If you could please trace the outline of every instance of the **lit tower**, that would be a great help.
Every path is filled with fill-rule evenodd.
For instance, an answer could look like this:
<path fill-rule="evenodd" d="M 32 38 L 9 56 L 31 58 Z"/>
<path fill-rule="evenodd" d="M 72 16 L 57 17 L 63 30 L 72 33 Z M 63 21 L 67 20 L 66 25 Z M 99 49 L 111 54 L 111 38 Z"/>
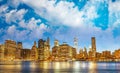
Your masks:
<path fill-rule="evenodd" d="M 75 36 L 74 41 L 74 49 L 75 47 L 77 51 L 78 49 L 78 40 Z"/>
<path fill-rule="evenodd" d="M 95 37 L 93 37 L 91 38 L 92 44 L 91 42 L 92 47 L 93 57 L 97 56 L 96 55 L 96 42 Z"/>

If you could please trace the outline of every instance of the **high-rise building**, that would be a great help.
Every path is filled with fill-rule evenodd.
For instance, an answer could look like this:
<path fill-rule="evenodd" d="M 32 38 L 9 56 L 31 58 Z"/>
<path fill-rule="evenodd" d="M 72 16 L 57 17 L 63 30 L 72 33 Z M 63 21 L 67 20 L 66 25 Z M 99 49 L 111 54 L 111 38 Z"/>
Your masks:
<path fill-rule="evenodd" d="M 16 55 L 16 51 L 17 45 L 16 47 L 16 42 L 12 40 L 6 40 L 5 43 L 5 59 L 8 60 L 14 60 L 15 59 L 17 54 Z"/>
<path fill-rule="evenodd" d="M 4 60 L 4 50 L 5 46 L 4 45 L 0 45 L 0 60 Z"/>
<path fill-rule="evenodd" d="M 52 60 L 57 61 L 59 60 L 58 54 L 59 56 L 59 44 L 58 40 L 55 40 L 54 43 L 54 47 L 52 49 Z"/>
<path fill-rule="evenodd" d="M 22 42 L 17 42 L 17 46 L 16 53 L 16 59 L 21 59 L 21 50 L 23 49 Z"/>
<path fill-rule="evenodd" d="M 92 40 L 91 46 L 92 44 L 92 50 L 96 52 L 96 42 L 95 37 L 92 37 L 91 42 Z"/>
<path fill-rule="evenodd" d="M 74 57 L 75 52 L 76 54 L 75 49 L 72 49 L 74 48 L 68 45 L 68 44 L 64 42 L 63 44 L 59 46 L 59 60 L 62 61 L 72 60 Z"/>
<path fill-rule="evenodd" d="M 37 60 L 38 58 L 38 54 L 36 45 L 36 41 L 34 41 L 34 45 L 32 46 L 31 53 L 31 59 L 33 60 Z"/>
<path fill-rule="evenodd" d="M 22 49 L 21 52 L 22 60 L 31 60 L 31 49 Z"/>
<path fill-rule="evenodd" d="M 47 41 L 46 41 L 42 39 L 41 38 L 38 42 L 38 59 L 41 60 L 49 60 L 50 56 L 50 46 L 49 42 L 50 42 L 49 38 L 47 38 Z"/>
<path fill-rule="evenodd" d="M 38 59 L 40 60 L 44 60 L 44 50 L 45 46 L 44 48 L 45 44 L 45 41 L 42 39 L 41 38 L 38 42 Z"/>
<path fill-rule="evenodd" d="M 91 42 L 92 40 L 91 46 L 92 44 L 92 57 L 96 57 L 96 42 L 95 37 L 92 37 Z"/>

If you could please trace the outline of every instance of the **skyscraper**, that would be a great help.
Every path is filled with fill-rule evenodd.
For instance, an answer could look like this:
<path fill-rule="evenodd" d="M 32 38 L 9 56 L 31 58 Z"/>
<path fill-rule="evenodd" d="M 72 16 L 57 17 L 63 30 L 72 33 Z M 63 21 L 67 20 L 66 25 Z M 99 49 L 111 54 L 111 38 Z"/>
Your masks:
<path fill-rule="evenodd" d="M 94 57 L 95 59 L 96 55 L 96 42 L 95 37 L 93 37 L 91 38 L 92 44 L 91 42 L 92 48 L 92 57 Z"/>
<path fill-rule="evenodd" d="M 8 60 L 14 60 L 16 56 L 16 51 L 17 45 L 16 47 L 16 42 L 12 40 L 6 40 L 5 43 L 5 59 Z"/>
<path fill-rule="evenodd" d="M 32 46 L 31 53 L 31 59 L 33 60 L 37 60 L 38 58 L 37 48 L 36 45 L 36 41 L 34 41 L 34 45 Z"/>
<path fill-rule="evenodd" d="M 17 47 L 16 52 L 17 56 L 16 54 L 16 59 L 21 59 L 21 50 L 23 49 L 22 42 L 17 42 Z"/>
<path fill-rule="evenodd" d="M 96 42 L 95 37 L 92 37 L 92 41 L 91 39 L 92 43 L 92 50 L 95 51 L 96 51 Z"/>
<path fill-rule="evenodd" d="M 0 61 L 3 60 L 4 60 L 4 45 L 2 45 L 4 44 L 0 45 Z"/>
<path fill-rule="evenodd" d="M 38 42 L 38 59 L 42 61 L 44 60 L 48 60 L 50 56 L 50 46 L 49 42 L 50 42 L 49 38 L 47 38 L 47 41 L 42 39 L 41 38 Z"/>

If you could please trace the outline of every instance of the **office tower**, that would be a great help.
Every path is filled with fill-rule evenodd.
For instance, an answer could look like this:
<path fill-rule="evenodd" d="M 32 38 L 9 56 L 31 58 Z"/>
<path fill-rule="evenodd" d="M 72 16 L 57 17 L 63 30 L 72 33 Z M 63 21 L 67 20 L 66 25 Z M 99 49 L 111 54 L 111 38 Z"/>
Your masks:
<path fill-rule="evenodd" d="M 22 60 L 31 60 L 31 49 L 27 49 L 25 48 L 21 50 L 21 54 Z"/>
<path fill-rule="evenodd" d="M 92 40 L 92 45 L 91 43 L 92 47 L 92 57 L 94 57 L 95 59 L 96 55 L 96 42 L 95 37 L 92 37 L 91 42 Z"/>
<path fill-rule="evenodd" d="M 49 38 L 47 38 L 47 41 L 46 41 L 42 39 L 41 38 L 38 42 L 38 58 L 40 61 L 47 60 L 50 58 L 50 46 L 49 42 L 50 42 Z"/>
<path fill-rule="evenodd" d="M 52 60 L 54 61 L 58 61 L 59 59 L 58 54 L 59 56 L 59 44 L 58 40 L 55 40 L 54 43 L 54 47 L 52 49 Z"/>
<path fill-rule="evenodd" d="M 4 45 L 0 45 L 0 60 L 4 60 L 4 50 L 5 46 Z"/>
<path fill-rule="evenodd" d="M 16 53 L 16 59 L 21 59 L 21 50 L 23 49 L 22 42 L 17 42 L 17 46 Z"/>
<path fill-rule="evenodd" d="M 36 41 L 34 41 L 34 45 L 32 46 L 31 53 L 31 59 L 33 60 L 37 60 L 38 58 L 38 53 L 36 45 Z"/>
<path fill-rule="evenodd" d="M 68 45 L 68 44 L 64 42 L 63 44 L 59 46 L 60 50 L 59 51 L 59 57 L 60 61 L 63 61 L 72 60 L 72 47 Z"/>
<path fill-rule="evenodd" d="M 96 52 L 96 42 L 95 37 L 92 37 L 92 41 L 91 39 L 92 43 L 92 50 Z"/>
<path fill-rule="evenodd" d="M 16 50 L 17 46 L 16 48 L 16 42 L 12 40 L 6 40 L 5 43 L 5 59 L 8 60 L 14 60 L 16 56 Z"/>

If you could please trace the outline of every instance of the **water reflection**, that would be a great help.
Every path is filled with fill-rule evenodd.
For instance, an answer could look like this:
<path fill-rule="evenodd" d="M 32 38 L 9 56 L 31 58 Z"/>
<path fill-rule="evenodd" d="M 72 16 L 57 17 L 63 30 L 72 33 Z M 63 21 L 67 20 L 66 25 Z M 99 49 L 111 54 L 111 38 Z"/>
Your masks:
<path fill-rule="evenodd" d="M 118 62 L 96 62 L 98 63 L 94 62 L 86 62 L 82 61 L 68 62 L 31 62 L 27 61 L 25 62 L 19 62 L 8 64 L 3 65 L 2 63 L 0 66 L 0 73 L 120 73 L 120 63 Z"/>

